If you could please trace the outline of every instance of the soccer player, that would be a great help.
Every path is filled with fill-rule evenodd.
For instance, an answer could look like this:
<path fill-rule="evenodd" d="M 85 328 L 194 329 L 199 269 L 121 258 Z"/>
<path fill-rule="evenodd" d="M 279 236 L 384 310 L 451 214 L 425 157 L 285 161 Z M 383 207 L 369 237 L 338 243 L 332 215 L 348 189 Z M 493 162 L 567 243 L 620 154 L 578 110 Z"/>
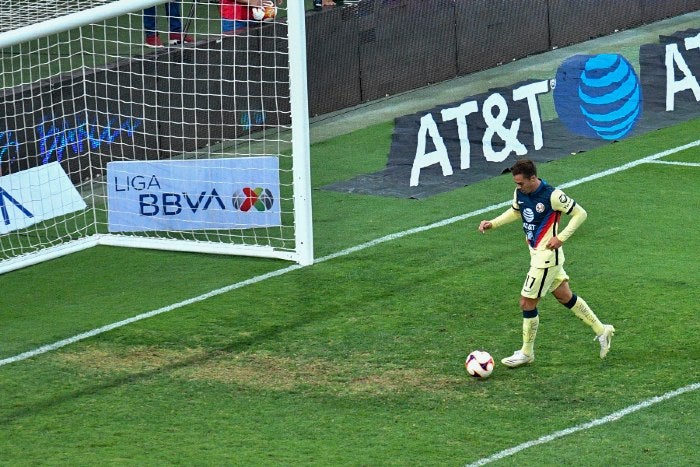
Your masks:
<path fill-rule="evenodd" d="M 586 211 L 562 191 L 553 187 L 537 176 L 537 168 L 532 160 L 523 159 L 518 161 L 510 168 L 516 187 L 511 207 L 494 219 L 481 221 L 478 228 L 481 233 L 493 228 L 521 219 L 530 253 L 530 268 L 521 291 L 520 306 L 523 316 L 523 346 L 511 356 L 501 360 L 504 365 L 513 368 L 534 362 L 534 343 L 539 325 L 538 302 L 543 295 L 551 291 L 557 300 L 572 311 L 575 315 L 592 328 L 600 345 L 600 359 L 604 358 L 608 353 L 615 330 L 612 325 L 602 323 L 584 300 L 571 292 L 569 278 L 563 268 L 564 255 L 562 246 L 585 220 L 587 216 Z M 559 231 L 559 223 L 562 213 L 572 216 L 565 229 Z"/>

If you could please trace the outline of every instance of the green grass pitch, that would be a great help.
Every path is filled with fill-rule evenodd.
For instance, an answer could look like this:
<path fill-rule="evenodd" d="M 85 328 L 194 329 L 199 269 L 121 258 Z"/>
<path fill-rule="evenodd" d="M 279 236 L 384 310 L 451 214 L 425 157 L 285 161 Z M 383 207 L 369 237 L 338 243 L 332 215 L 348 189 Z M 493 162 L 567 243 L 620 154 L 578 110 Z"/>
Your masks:
<path fill-rule="evenodd" d="M 316 264 L 302 269 L 280 261 L 99 247 L 0 276 L 3 296 L 0 318 L 0 419 L 0 465 L 466 465 L 528 442 L 527 448 L 495 460 L 494 465 L 689 465 L 697 463 L 697 446 L 700 367 L 698 300 L 700 234 L 695 220 L 700 196 L 700 150 L 697 146 L 659 159 L 691 165 L 643 164 L 566 189 L 588 212 L 589 218 L 565 246 L 572 289 L 585 298 L 602 320 L 618 328 L 609 356 L 601 362 L 591 330 L 549 296 L 541 302 L 536 362 L 511 371 L 498 362 L 521 345 L 521 316 L 516 303 L 529 258 L 517 222 L 482 236 L 476 231 L 479 219 L 494 217 L 499 210 L 437 226 L 432 224 L 509 200 L 513 187 L 511 177 L 502 176 L 421 201 L 336 193 L 318 189 L 325 184 L 382 168 L 391 141 L 391 125 L 385 123 L 312 146 Z M 541 176 L 557 186 L 698 140 L 700 119 L 539 166 Z M 21 353 L 154 310 L 160 313 L 28 359 L 7 362 Z M 468 377 L 462 365 L 467 354 L 478 347 L 487 350 L 498 360 L 492 378 L 482 381 Z M 606 422 L 537 444 L 532 441 L 597 420 Z M 640 404 L 681 388 L 692 389 L 643 408 Z M 221 289 L 261 275 L 267 278 L 248 285 Z M 640 408 L 619 419 L 605 417 L 631 407 Z M 422 226 L 434 226 L 414 233 L 389 236 Z"/>

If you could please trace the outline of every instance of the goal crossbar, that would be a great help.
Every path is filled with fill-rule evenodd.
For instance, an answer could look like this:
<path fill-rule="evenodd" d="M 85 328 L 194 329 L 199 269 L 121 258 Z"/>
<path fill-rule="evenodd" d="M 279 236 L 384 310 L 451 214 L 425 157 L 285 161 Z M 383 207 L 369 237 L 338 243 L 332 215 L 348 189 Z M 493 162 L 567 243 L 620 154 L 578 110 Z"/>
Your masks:
<path fill-rule="evenodd" d="M 79 11 L 67 15 L 49 19 L 18 28 L 0 32 L 0 49 L 9 47 L 38 38 L 60 33 L 116 17 L 166 3 L 170 0 L 117 0 L 110 3 Z M 39 37 L 37 31 L 42 31 Z"/>

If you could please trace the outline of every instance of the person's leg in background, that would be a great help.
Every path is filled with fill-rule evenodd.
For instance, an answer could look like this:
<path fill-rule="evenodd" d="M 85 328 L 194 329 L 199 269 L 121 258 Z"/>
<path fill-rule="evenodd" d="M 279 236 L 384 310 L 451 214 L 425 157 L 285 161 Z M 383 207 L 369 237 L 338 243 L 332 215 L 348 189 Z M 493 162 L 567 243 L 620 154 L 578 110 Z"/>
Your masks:
<path fill-rule="evenodd" d="M 156 24 L 156 7 L 151 7 L 143 10 L 143 25 L 145 37 L 145 45 L 149 47 L 163 47 L 163 44 L 158 35 Z"/>

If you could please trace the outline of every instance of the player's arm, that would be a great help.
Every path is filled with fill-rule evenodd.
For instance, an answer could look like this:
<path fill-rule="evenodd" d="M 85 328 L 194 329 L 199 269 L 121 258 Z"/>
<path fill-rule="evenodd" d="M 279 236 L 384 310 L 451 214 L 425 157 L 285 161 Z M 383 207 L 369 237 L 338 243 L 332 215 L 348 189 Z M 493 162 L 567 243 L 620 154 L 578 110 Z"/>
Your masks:
<path fill-rule="evenodd" d="M 564 242 L 570 238 L 571 236 L 586 219 L 587 217 L 587 212 L 577 203 L 570 212 L 571 217 L 565 229 L 558 233 L 557 238 L 562 242 Z"/>
<path fill-rule="evenodd" d="M 517 188 L 513 195 L 513 200 L 510 208 L 497 217 L 491 220 L 482 220 L 479 225 L 478 229 L 481 233 L 485 233 L 486 230 L 499 227 L 503 225 L 514 221 L 521 218 L 517 198 Z"/>
<path fill-rule="evenodd" d="M 547 248 L 554 249 L 561 247 L 564 242 L 569 239 L 578 228 L 587 218 L 587 213 L 584 208 L 566 195 L 560 190 L 555 190 L 552 194 L 551 200 L 553 208 L 558 211 L 563 212 L 571 216 L 571 218 L 564 229 L 548 241 Z"/>
<path fill-rule="evenodd" d="M 482 220 L 479 226 L 479 230 L 481 233 L 485 233 L 485 231 L 490 229 L 499 227 L 503 225 L 517 220 L 521 217 L 518 210 L 512 207 L 511 207 L 497 217 L 491 220 Z"/>

